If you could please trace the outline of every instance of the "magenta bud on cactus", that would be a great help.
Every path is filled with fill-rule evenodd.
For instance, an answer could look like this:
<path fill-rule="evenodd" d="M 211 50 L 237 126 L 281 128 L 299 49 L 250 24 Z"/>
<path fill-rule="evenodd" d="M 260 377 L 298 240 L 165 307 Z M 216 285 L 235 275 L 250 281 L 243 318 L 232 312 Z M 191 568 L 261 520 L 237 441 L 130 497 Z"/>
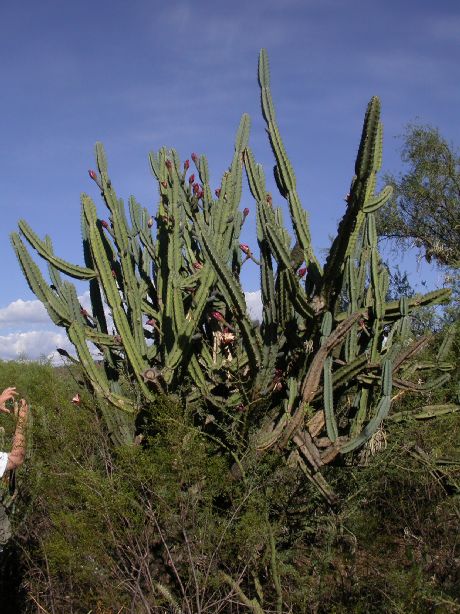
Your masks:
<path fill-rule="evenodd" d="M 193 173 L 189 178 L 189 184 L 193 184 L 195 180 L 195 177 Z"/>
<path fill-rule="evenodd" d="M 167 182 L 165 181 L 161 181 L 161 184 L 164 189 L 168 188 L 167 187 Z"/>
<path fill-rule="evenodd" d="M 184 169 L 186 172 L 189 168 L 190 166 L 190 162 L 187 158 L 184 163 Z"/>
<path fill-rule="evenodd" d="M 199 199 L 203 198 L 204 193 L 202 189 L 201 188 L 197 194 L 197 198 Z"/>
<path fill-rule="evenodd" d="M 198 159 L 198 156 L 194 151 L 191 155 L 191 157 L 194 163 L 196 164 L 196 163 Z"/>
<path fill-rule="evenodd" d="M 221 193 L 221 189 L 219 188 L 218 187 L 215 191 L 215 195 L 219 198 Z"/>
<path fill-rule="evenodd" d="M 103 228 L 108 228 L 109 226 L 108 222 L 105 220 L 101 220 L 101 224 Z"/>
<path fill-rule="evenodd" d="M 250 211 L 248 207 L 244 208 L 243 213 L 243 217 L 246 218 L 249 214 Z"/>
<path fill-rule="evenodd" d="M 195 183 L 194 185 L 193 183 L 193 190 L 194 194 L 198 194 L 200 190 L 199 184 Z"/>
<path fill-rule="evenodd" d="M 306 274 L 307 270 L 307 268 L 305 267 L 301 267 L 297 272 L 298 277 L 301 278 Z"/>
<path fill-rule="evenodd" d="M 198 262 L 194 262 L 193 265 L 192 265 L 195 270 L 201 270 L 203 268 L 203 264 Z"/>
<path fill-rule="evenodd" d="M 166 165 L 166 166 L 169 170 L 172 169 L 172 163 L 168 158 L 168 161 L 167 159 L 165 163 Z"/>
<path fill-rule="evenodd" d="M 82 308 L 80 310 L 81 315 L 85 317 L 89 316 L 88 315 L 88 311 L 86 309 Z"/>
<path fill-rule="evenodd" d="M 243 243 L 240 243 L 239 246 L 242 252 L 246 254 L 248 254 L 250 253 L 250 249 L 248 245 Z"/>
<path fill-rule="evenodd" d="M 220 322 L 222 322 L 224 321 L 224 317 L 223 316 L 220 312 L 216 311 L 212 311 L 214 312 L 211 312 L 211 316 L 215 319 Z"/>
<path fill-rule="evenodd" d="M 272 198 L 270 194 L 267 194 L 266 199 L 268 204 L 271 205 L 272 203 Z"/>
<path fill-rule="evenodd" d="M 155 324 L 155 320 L 151 318 L 146 321 L 146 325 L 150 326 L 154 326 Z"/>
<path fill-rule="evenodd" d="M 93 170 L 89 170 L 88 173 L 91 179 L 92 179 L 97 182 L 97 176 L 95 171 Z"/>
<path fill-rule="evenodd" d="M 80 405 L 81 403 L 81 398 L 79 394 L 77 394 L 79 393 L 75 394 L 71 401 L 72 403 L 76 405 Z"/>

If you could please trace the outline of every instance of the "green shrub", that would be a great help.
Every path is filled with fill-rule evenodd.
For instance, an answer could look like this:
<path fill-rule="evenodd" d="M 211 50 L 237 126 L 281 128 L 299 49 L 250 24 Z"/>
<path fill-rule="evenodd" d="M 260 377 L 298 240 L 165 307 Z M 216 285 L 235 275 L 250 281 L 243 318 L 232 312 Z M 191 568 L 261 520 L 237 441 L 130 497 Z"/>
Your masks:
<path fill-rule="evenodd" d="M 24 604 L 11 611 L 37 612 L 37 603 L 48 612 L 119 612 L 121 608 L 138 612 L 164 612 L 183 611 L 234 612 L 244 599 L 260 601 L 263 612 L 275 612 L 280 600 L 275 579 L 278 575 L 283 612 L 454 612 L 460 600 L 458 533 L 460 478 L 458 460 L 459 421 L 455 413 L 430 421 L 393 424 L 387 431 L 388 447 L 375 456 L 369 466 L 330 466 L 327 476 L 343 499 L 332 511 L 319 496 L 317 490 L 296 477 L 275 453 L 266 456 L 261 463 L 248 461 L 245 479 L 234 481 L 229 476 L 234 459 L 194 426 L 186 410 L 174 399 L 161 397 L 141 415 L 146 435 L 142 444 L 114 449 L 102 420 L 93 409 L 91 397 L 80 391 L 84 402 L 78 407 L 69 402 L 75 391 L 75 377 L 42 363 L 1 363 L 0 380 L 4 386 L 16 383 L 21 394 L 36 396 L 40 403 L 31 402 L 34 416 L 31 456 L 18 474 L 20 492 L 14 520 L 15 538 L 3 576 L 15 591 L 14 578 L 22 582 Z M 227 576 L 239 582 L 238 591 L 228 583 Z M 270 534 L 277 550 L 273 561 Z"/>

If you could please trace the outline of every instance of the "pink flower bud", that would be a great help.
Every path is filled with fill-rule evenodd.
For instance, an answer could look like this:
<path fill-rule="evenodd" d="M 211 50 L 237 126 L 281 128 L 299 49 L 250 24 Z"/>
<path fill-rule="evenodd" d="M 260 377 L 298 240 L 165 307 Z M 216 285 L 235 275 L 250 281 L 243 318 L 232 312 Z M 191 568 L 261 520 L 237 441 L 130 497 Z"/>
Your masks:
<path fill-rule="evenodd" d="M 192 265 L 195 270 L 201 270 L 203 268 L 203 264 L 198 262 L 194 262 L 193 265 Z"/>
<path fill-rule="evenodd" d="M 297 273 L 298 277 L 301 278 L 306 274 L 307 270 L 307 268 L 305 267 L 301 268 L 297 271 Z"/>
<path fill-rule="evenodd" d="M 223 321 L 225 320 L 222 314 L 221 313 L 217 311 L 213 311 L 212 313 L 211 311 L 211 316 L 218 321 L 222 322 Z"/>
<path fill-rule="evenodd" d="M 146 320 L 146 325 L 150 326 L 154 326 L 155 324 L 155 320 L 153 318 Z"/>
<path fill-rule="evenodd" d="M 105 220 L 101 220 L 101 224 L 103 228 L 108 228 L 109 226 L 108 222 Z"/>
<path fill-rule="evenodd" d="M 172 163 L 168 158 L 165 163 L 167 168 L 170 170 L 172 167 Z"/>
<path fill-rule="evenodd" d="M 248 207 L 244 208 L 243 213 L 243 218 L 246 218 L 249 214 L 250 211 Z"/>
<path fill-rule="evenodd" d="M 267 194 L 266 199 L 268 204 L 271 205 L 272 203 L 272 198 L 270 194 Z"/>
<path fill-rule="evenodd" d="M 166 181 L 161 181 L 161 184 L 164 189 L 166 189 L 168 184 L 167 183 Z"/>
<path fill-rule="evenodd" d="M 215 195 L 219 198 L 221 193 L 221 189 L 219 188 L 218 187 L 215 191 Z"/>
<path fill-rule="evenodd" d="M 81 315 L 85 317 L 89 316 L 88 315 L 88 311 L 86 309 L 82 308 L 80 310 Z"/>
<path fill-rule="evenodd" d="M 200 190 L 200 188 L 199 184 L 195 183 L 194 185 L 193 183 L 193 190 L 194 194 L 198 194 Z"/>
<path fill-rule="evenodd" d="M 195 180 L 195 177 L 193 173 L 189 178 L 189 184 L 193 184 Z"/>
<path fill-rule="evenodd" d="M 196 164 L 196 163 L 198 159 L 198 156 L 194 151 L 191 155 L 191 157 L 194 163 Z"/>
<path fill-rule="evenodd" d="M 91 179 L 92 179 L 97 182 L 97 176 L 95 171 L 93 170 L 89 170 L 88 173 Z"/>
<path fill-rule="evenodd" d="M 250 253 L 250 249 L 248 245 L 246 244 L 240 243 L 239 246 L 242 252 L 246 254 L 248 254 Z"/>
<path fill-rule="evenodd" d="M 188 159 L 186 161 L 185 159 L 184 166 L 184 170 L 187 171 L 189 169 L 190 163 Z"/>
<path fill-rule="evenodd" d="M 71 401 L 72 403 L 76 405 L 80 405 L 81 403 L 81 398 L 79 394 L 77 394 L 79 393 L 75 394 Z"/>

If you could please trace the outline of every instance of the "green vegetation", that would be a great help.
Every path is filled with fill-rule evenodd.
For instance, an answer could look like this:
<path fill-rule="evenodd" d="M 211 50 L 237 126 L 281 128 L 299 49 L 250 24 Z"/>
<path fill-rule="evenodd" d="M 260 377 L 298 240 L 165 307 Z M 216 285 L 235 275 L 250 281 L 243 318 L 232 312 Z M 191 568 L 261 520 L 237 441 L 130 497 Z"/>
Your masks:
<path fill-rule="evenodd" d="M 307 215 L 296 190 L 296 179 L 278 129 L 271 94 L 267 53 L 261 50 L 258 74 L 263 115 L 276 163 L 274 173 L 280 196 L 286 200 L 295 237 L 291 240 L 273 196 L 267 192 L 264 172 L 249 148 L 249 117 L 243 114 L 236 138 L 231 164 L 213 198 L 206 157 L 192 154 L 199 182 L 194 173 L 187 177 L 189 161 L 181 165 L 177 152 L 163 148 L 149 159 L 158 184 L 159 202 L 155 219 L 132 197 L 129 202 L 129 219 L 109 177 L 103 145 L 96 144 L 98 172 L 90 171 L 109 211 L 109 222 L 98 218 L 96 206 L 89 196 L 82 195 L 82 229 L 85 266 L 71 264 L 55 256 L 49 236 L 41 240 L 23 219 L 18 225 L 22 235 L 12 233 L 12 243 L 30 287 L 45 306 L 54 323 L 65 328 L 75 348 L 87 381 L 99 399 L 113 442 L 126 445 L 144 433 L 137 418 L 163 392 L 178 395 L 204 433 L 218 441 L 222 452 L 233 458 L 235 475 L 243 476 L 251 459 L 275 450 L 282 453 L 289 468 L 303 472 L 332 504 L 336 497 L 320 470 L 339 455 L 352 454 L 367 443 L 389 412 L 393 388 L 430 388 L 445 384 L 450 374 L 442 352 L 423 366 L 422 384 L 417 383 L 420 367 L 414 360 L 430 339 L 411 334 L 411 316 L 418 308 L 448 301 L 447 289 L 386 302 L 390 276 L 379 257 L 375 213 L 391 198 L 391 186 L 374 193 L 382 159 L 382 130 L 379 99 L 373 96 L 367 108 L 347 206 L 323 268 L 313 251 Z M 250 320 L 240 279 L 240 269 L 248 258 L 260 267 L 263 318 L 260 327 Z M 244 169 L 256 204 L 258 256 L 238 237 L 249 210 L 239 211 Z M 62 278 L 61 273 L 90 283 L 92 314 L 81 308 L 74 285 Z M 28 252 L 25 241 L 48 263 L 50 286 Z M 96 365 L 87 344 L 92 342 L 100 353 L 103 365 Z M 104 299 L 113 319 L 114 334 L 109 334 Z"/>
<path fill-rule="evenodd" d="M 460 268 L 460 156 L 454 149 L 441 135 L 438 130 L 430 126 L 411 124 L 407 128 L 403 138 L 401 159 L 406 168 L 399 176 L 387 175 L 386 180 L 393 186 L 393 196 L 379 215 L 379 228 L 382 235 L 397 241 L 398 247 L 409 248 L 415 247 L 420 250 L 428 262 L 434 261 L 441 267 Z"/>
<path fill-rule="evenodd" d="M 300 202 L 295 177 L 278 130 L 270 91 L 268 61 L 264 50 L 258 59 L 262 110 L 276 163 L 274 174 L 280 194 L 287 202 L 294 237 L 292 241 L 249 147 L 249 117 L 242 116 L 231 163 L 213 197 L 206 157 L 192 154 L 199 182 L 173 149 L 149 156 L 160 195 L 155 218 L 131 197 L 128 216 L 110 181 L 103 146 L 96 145 L 98 172 L 90 171 L 109 211 L 109 222 L 99 219 L 94 202 L 82 195 L 83 267 L 56 257 L 49 236 L 41 240 L 23 219 L 11 239 L 27 281 L 56 324 L 65 328 L 79 359 L 68 356 L 68 368 L 54 369 L 48 364 L 1 363 L 0 385 L 14 385 L 32 404 L 28 463 L 1 487 L 15 531 L 2 556 L 4 602 L 23 612 L 75 613 L 168 612 L 182 613 L 385 612 L 455 611 L 460 605 L 458 528 L 460 487 L 459 456 L 458 324 L 454 322 L 436 334 L 421 320 L 413 327 L 416 310 L 449 301 L 449 290 L 438 290 L 425 295 L 401 296 L 380 259 L 375 214 L 392 196 L 391 186 L 374 193 L 383 150 L 379 99 L 372 98 L 367 109 L 346 210 L 323 268 L 313 252 L 307 215 Z M 260 267 L 263 316 L 261 324 L 250 321 L 240 280 L 240 269 L 248 259 Z M 238 237 L 249 210 L 239 211 L 244 170 L 256 205 L 258 255 Z M 61 276 L 89 281 L 92 313 L 80 307 L 75 286 Z M 26 242 L 47 262 L 50 285 L 28 252 Z M 15 418 L 0 415 L 7 443 Z M 96 361 L 87 343 L 100 352 Z"/>
<path fill-rule="evenodd" d="M 246 600 L 260 604 L 261 612 L 276 612 L 280 602 L 282 612 L 456 612 L 460 606 L 458 523 L 460 518 L 460 485 L 459 414 L 447 414 L 434 420 L 391 422 L 375 441 L 359 465 L 343 464 L 329 467 L 326 476 L 342 500 L 332 509 L 313 486 L 288 469 L 278 454 L 269 454 L 249 467 L 244 480 L 230 480 L 231 463 L 220 452 L 220 447 L 191 422 L 190 415 L 175 401 L 159 396 L 143 419 L 149 424 L 142 446 L 113 447 L 104 424 L 94 413 L 91 397 L 81 389 L 82 405 L 72 405 L 71 398 L 75 391 L 74 374 L 39 364 L 1 363 L 0 385 L 16 380 L 21 394 L 35 394 L 30 459 L 17 475 L 19 493 L 13 517 L 15 536 L 3 553 L 3 596 L 22 586 L 21 601 L 11 611 L 38 612 L 37 603 L 48 612 L 100 613 L 133 612 L 232 612 Z M 427 392 L 420 404 L 432 400 Z M 2 425 L 11 420 L 4 415 Z"/>

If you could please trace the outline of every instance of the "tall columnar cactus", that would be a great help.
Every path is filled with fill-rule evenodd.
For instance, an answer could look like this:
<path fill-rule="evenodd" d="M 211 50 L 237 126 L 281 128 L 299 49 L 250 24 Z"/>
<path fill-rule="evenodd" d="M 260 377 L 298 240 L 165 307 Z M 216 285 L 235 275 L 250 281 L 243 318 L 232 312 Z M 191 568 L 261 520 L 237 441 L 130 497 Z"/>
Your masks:
<path fill-rule="evenodd" d="M 275 159 L 275 179 L 282 198 L 286 199 L 295 236 L 294 244 L 283 224 L 282 211 L 267 190 L 264 173 L 249 148 L 249 116 L 242 115 L 231 163 L 213 197 L 207 159 L 192 153 L 194 171 L 187 159 L 182 166 L 176 151 L 163 148 L 150 155 L 151 168 L 158 185 L 159 200 L 155 218 L 132 197 L 129 202 L 129 217 L 110 180 L 102 144 L 96 144 L 97 172 L 90 171 L 108 210 L 108 221 L 100 220 L 91 197 L 82 196 L 82 229 L 85 266 L 73 265 L 55 256 L 50 238 L 40 239 L 23 220 L 18 223 L 21 234 L 13 233 L 12 243 L 30 287 L 45 306 L 54 324 L 65 327 L 92 388 L 114 408 L 106 416 L 118 442 L 132 439 L 132 423 L 121 418 L 123 412 L 134 415 L 160 391 L 177 391 L 203 418 L 203 429 L 211 424 L 237 459 L 250 447 L 259 453 L 276 448 L 317 483 L 326 496 L 332 497 L 318 470 L 337 456 L 356 450 L 372 436 L 390 410 L 393 387 L 412 388 L 413 359 L 428 341 L 411 336 L 410 315 L 419 305 L 432 305 L 449 299 L 445 289 L 409 299 L 387 302 L 388 274 L 379 256 L 374 214 L 392 195 L 389 186 L 375 195 L 377 173 L 381 166 L 382 136 L 379 98 L 373 97 L 368 105 L 346 210 L 323 268 L 313 251 L 307 215 L 297 194 L 296 179 L 278 129 L 270 88 L 268 58 L 262 49 L 259 65 L 262 110 Z M 251 321 L 239 279 L 241 266 L 248 258 L 259 265 L 263 314 L 260 325 Z M 258 254 L 240 241 L 240 231 L 248 212 L 239 210 L 244 170 L 256 205 Z M 61 274 L 90 282 L 91 314 L 80 308 L 74 285 L 61 279 Z M 48 262 L 51 285 L 47 283 L 26 249 L 23 238 Z M 450 367 L 441 359 L 430 367 L 443 373 L 429 385 L 444 382 Z M 138 392 L 134 398 L 120 380 L 122 371 Z M 100 351 L 101 364 L 96 363 L 88 348 L 89 341 Z"/>

